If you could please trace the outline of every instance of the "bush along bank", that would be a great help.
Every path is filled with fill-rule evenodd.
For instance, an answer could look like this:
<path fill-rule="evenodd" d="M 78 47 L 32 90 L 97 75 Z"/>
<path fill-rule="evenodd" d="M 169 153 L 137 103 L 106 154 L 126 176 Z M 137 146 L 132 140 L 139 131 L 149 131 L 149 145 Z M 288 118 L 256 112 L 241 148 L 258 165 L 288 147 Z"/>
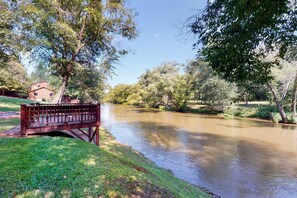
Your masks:
<path fill-rule="evenodd" d="M 276 107 L 272 106 L 249 107 L 230 106 L 226 107 L 225 107 L 223 111 L 223 115 L 226 117 L 233 117 L 252 118 L 256 118 L 261 119 L 270 120 L 275 123 L 280 123 L 281 121 L 281 117 Z M 290 124 L 297 124 L 297 117 L 293 117 L 291 112 L 288 109 L 286 112 L 288 116 L 288 120 Z"/>
<path fill-rule="evenodd" d="M 101 144 L 99 148 L 92 144 L 78 140 L 68 138 L 54 137 L 22 138 L 15 139 L 11 138 L 6 138 L 0 139 L 0 151 L 1 155 L 0 162 L 0 197 L 100 197 L 131 197 L 135 196 L 146 197 L 210 197 L 213 196 L 175 177 L 168 171 L 158 167 L 138 153 L 128 147 L 118 143 L 104 130 L 100 130 L 101 136 Z"/>
<path fill-rule="evenodd" d="M 254 118 L 266 120 L 270 120 L 275 123 L 280 123 L 281 121 L 281 117 L 276 107 L 268 105 L 258 106 L 259 107 L 243 106 L 236 105 L 226 106 L 204 105 L 200 105 L 200 107 L 196 107 L 194 108 L 190 106 L 185 108 L 183 112 L 186 113 L 204 114 L 215 115 L 226 117 Z M 286 109 L 286 114 L 287 112 L 289 124 L 297 124 L 297 117 L 293 117 L 291 111 L 288 109 Z M 170 107 L 160 106 L 159 109 L 163 111 L 174 111 L 174 108 Z"/>

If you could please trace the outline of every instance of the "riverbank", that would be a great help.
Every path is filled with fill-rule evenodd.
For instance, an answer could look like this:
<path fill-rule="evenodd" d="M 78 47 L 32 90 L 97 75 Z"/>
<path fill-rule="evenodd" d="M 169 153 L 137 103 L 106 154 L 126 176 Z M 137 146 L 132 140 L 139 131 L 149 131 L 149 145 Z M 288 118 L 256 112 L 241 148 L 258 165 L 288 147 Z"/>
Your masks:
<path fill-rule="evenodd" d="M 168 171 L 158 167 L 138 153 L 128 147 L 118 143 L 105 130 L 101 130 L 101 144 L 99 148 L 92 144 L 75 139 L 56 137 L 20 138 L 16 139 L 12 138 L 4 138 L 0 139 L 0 151 L 1 155 L 0 164 L 1 167 L 0 172 L 1 177 L 0 182 L 0 197 L 91 197 L 140 197 L 210 197 L 212 196 L 187 183 L 175 177 Z"/>
<path fill-rule="evenodd" d="M 253 102 L 247 105 L 239 104 L 232 105 L 230 106 L 212 105 L 204 105 L 194 104 L 190 105 L 185 109 L 184 113 L 206 114 L 210 115 L 214 115 L 231 118 L 254 118 L 264 120 L 269 120 L 275 123 L 279 123 L 281 120 L 281 118 L 278 111 L 276 107 L 271 105 L 267 102 Z M 289 120 L 289 124 L 297 124 L 297 117 L 293 118 L 291 113 L 290 111 L 286 111 Z M 174 111 L 173 108 L 161 106 L 160 108 L 161 110 L 170 111 Z"/>

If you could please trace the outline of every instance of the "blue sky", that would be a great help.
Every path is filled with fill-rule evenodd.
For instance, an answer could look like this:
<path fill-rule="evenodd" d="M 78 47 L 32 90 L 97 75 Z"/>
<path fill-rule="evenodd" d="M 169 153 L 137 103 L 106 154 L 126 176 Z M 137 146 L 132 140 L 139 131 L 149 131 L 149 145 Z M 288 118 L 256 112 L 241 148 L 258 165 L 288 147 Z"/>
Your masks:
<path fill-rule="evenodd" d="M 196 51 L 192 47 L 194 40 L 189 39 L 185 41 L 186 36 L 180 37 L 181 32 L 180 28 L 182 23 L 190 16 L 199 10 L 204 8 L 206 4 L 206 0 L 132 0 L 128 0 L 127 5 L 128 7 L 136 9 L 138 16 L 136 16 L 136 20 L 139 36 L 134 40 L 130 42 L 124 42 L 120 45 L 129 49 L 130 53 L 122 58 L 116 66 L 115 73 L 116 73 L 109 82 L 113 86 L 120 83 L 131 84 L 137 82 L 137 78 L 146 70 L 160 65 L 162 62 L 169 61 L 176 61 L 185 64 L 189 60 L 195 58 Z"/>

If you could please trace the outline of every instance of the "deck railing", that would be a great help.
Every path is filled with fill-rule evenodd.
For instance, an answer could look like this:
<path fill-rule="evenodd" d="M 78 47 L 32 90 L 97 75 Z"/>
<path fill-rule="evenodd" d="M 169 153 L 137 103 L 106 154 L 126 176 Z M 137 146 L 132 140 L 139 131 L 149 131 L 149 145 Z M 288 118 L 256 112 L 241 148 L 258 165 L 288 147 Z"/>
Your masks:
<path fill-rule="evenodd" d="M 76 133 L 71 129 L 77 129 L 83 132 L 80 128 L 89 128 L 89 134 L 84 133 L 89 137 L 90 142 L 91 140 L 91 136 L 95 137 L 95 134 L 91 134 L 92 127 L 97 127 L 94 133 L 99 132 L 100 120 L 100 104 L 36 104 L 32 105 L 21 105 L 21 131 L 22 135 L 26 135 L 30 134 L 46 132 L 61 130 L 67 130 L 72 133 Z M 99 143 L 99 133 L 98 135 L 98 145 Z M 97 139 L 96 142 L 97 145 Z"/>

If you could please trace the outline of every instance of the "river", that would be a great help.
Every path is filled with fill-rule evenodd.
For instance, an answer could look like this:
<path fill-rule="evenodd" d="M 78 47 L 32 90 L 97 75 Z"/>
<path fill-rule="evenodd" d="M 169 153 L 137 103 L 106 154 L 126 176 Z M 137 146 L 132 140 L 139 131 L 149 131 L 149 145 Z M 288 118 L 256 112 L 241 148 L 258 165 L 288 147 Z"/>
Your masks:
<path fill-rule="evenodd" d="M 297 128 L 293 126 L 279 125 L 267 121 L 240 119 L 226 119 L 215 116 L 167 112 L 122 105 L 104 104 L 102 108 L 102 125 L 120 142 L 129 145 L 134 149 L 142 153 L 148 158 L 159 166 L 172 171 L 174 175 L 192 184 L 203 187 L 216 194 L 225 197 L 297 197 Z"/>

